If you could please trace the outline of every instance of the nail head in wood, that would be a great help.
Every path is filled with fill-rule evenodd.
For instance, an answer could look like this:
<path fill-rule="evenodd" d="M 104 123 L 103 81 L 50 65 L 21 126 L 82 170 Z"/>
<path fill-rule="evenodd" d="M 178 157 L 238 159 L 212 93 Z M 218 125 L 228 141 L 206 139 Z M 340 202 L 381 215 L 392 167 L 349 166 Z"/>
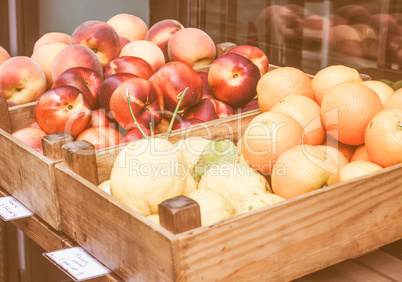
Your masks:
<path fill-rule="evenodd" d="M 195 201 L 187 197 L 183 196 L 178 196 L 164 201 L 158 205 L 158 211 L 159 215 L 160 225 L 168 230 L 174 234 L 181 233 L 192 229 L 201 226 L 201 219 L 200 208 L 199 204 Z"/>
<path fill-rule="evenodd" d="M 99 183 L 98 178 L 95 147 L 89 142 L 82 140 L 62 145 L 62 152 L 63 162 L 66 166 L 79 175 L 96 185 L 100 184 Z"/>
<path fill-rule="evenodd" d="M 62 146 L 67 143 L 74 142 L 74 140 L 72 136 L 66 133 L 62 132 L 61 133 L 57 133 L 48 135 L 42 138 L 42 142 L 43 154 L 47 157 L 53 160 L 57 160 L 62 158 Z"/>

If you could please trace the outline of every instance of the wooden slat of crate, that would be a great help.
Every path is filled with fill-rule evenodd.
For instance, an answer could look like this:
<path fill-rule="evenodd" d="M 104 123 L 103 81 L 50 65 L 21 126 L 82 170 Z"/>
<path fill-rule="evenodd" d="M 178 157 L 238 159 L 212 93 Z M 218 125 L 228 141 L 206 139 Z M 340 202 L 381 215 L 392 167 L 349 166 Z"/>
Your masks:
<path fill-rule="evenodd" d="M 32 124 L 35 120 L 35 116 L 36 102 L 31 102 L 33 103 L 28 103 L 23 105 L 19 105 L 9 108 L 9 113 L 11 128 L 11 132 L 13 132 L 23 128 L 27 127 Z"/>
<path fill-rule="evenodd" d="M 178 278 L 192 281 L 217 279 L 237 281 L 248 280 L 282 281 L 294 279 L 344 260 L 364 254 L 381 246 L 402 238 L 402 208 L 400 204 L 402 200 L 402 164 L 394 167 L 385 169 L 380 172 L 362 177 L 289 200 L 220 223 L 214 228 L 201 228 L 190 232 L 177 235 L 179 242 L 177 251 L 181 255 L 177 262 Z"/>
<path fill-rule="evenodd" d="M 53 161 L 40 154 L 33 149 L 19 141 L 4 130 L 0 129 L 0 152 L 4 152 L 0 160 L 0 186 L 4 188 L 8 192 L 39 216 L 55 229 L 60 229 L 60 222 L 59 207 L 57 197 L 57 190 L 55 185 L 54 168 L 56 161 Z"/>
<path fill-rule="evenodd" d="M 80 177 L 71 177 L 72 172 L 62 164 L 56 164 L 56 176 L 59 193 L 60 206 L 62 206 L 62 230 L 76 242 L 108 267 L 123 279 L 134 281 L 144 281 L 171 280 L 174 276 L 173 259 L 176 259 L 172 251 L 175 239 L 173 234 L 153 223 L 107 194 L 91 183 Z"/>

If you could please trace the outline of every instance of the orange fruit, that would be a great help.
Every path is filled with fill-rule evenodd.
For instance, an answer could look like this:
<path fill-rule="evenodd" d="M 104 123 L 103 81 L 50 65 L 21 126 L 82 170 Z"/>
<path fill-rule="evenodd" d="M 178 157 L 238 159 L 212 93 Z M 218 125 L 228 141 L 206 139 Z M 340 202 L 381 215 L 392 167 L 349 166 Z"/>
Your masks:
<path fill-rule="evenodd" d="M 370 88 L 358 82 L 342 82 L 330 89 L 325 95 L 321 105 L 321 117 L 328 134 L 343 143 L 351 145 L 360 145 L 364 143 L 364 133 L 368 123 L 374 115 L 383 109 L 383 105 L 378 95 Z"/>
<path fill-rule="evenodd" d="M 339 173 L 335 175 L 330 176 L 329 180 L 328 181 L 328 185 L 332 185 L 341 182 L 345 181 L 361 176 L 380 170 L 382 167 L 374 163 L 365 161 L 353 161 L 355 162 L 351 162 L 340 169 Z"/>
<path fill-rule="evenodd" d="M 387 84 L 381 81 L 373 80 L 366 80 L 368 81 L 363 81 L 362 83 L 370 88 L 375 91 L 381 100 L 384 105 L 385 103 L 394 93 L 395 92 L 393 88 Z"/>
<path fill-rule="evenodd" d="M 368 154 L 367 150 L 364 144 L 359 146 L 358 146 L 354 152 L 352 156 L 350 161 L 365 161 L 372 162 L 372 160 Z"/>
<path fill-rule="evenodd" d="M 305 145 L 298 145 L 283 152 L 279 157 L 275 163 L 271 177 L 271 186 L 273 193 L 286 199 L 287 199 L 301 195 L 305 193 L 319 189 L 327 185 L 328 180 L 333 171 L 337 171 L 337 165 L 333 159 L 323 150 L 317 146 Z"/>
<path fill-rule="evenodd" d="M 311 83 L 311 79 L 302 71 L 293 67 L 283 67 L 269 71 L 262 76 L 257 85 L 258 104 L 262 112 L 267 112 L 278 102 L 282 100 L 283 98 L 292 94 L 298 94 L 314 99 L 314 94 Z"/>
<path fill-rule="evenodd" d="M 299 122 L 289 115 L 279 112 L 266 112 L 258 115 L 252 119 L 245 131 L 239 144 L 241 146 L 240 150 L 246 162 L 249 166 L 263 174 L 271 174 L 273 166 L 280 154 L 286 150 L 302 143 L 306 141 L 303 135 L 303 129 Z"/>
<path fill-rule="evenodd" d="M 350 163 L 353 154 L 357 147 L 358 146 L 345 144 L 343 143 L 338 141 L 332 137 L 328 134 L 326 134 L 326 136 L 322 144 L 323 145 L 327 145 L 335 148 L 341 152 L 346 158 Z"/>
<path fill-rule="evenodd" d="M 317 72 L 313 78 L 311 82 L 314 93 L 314 100 L 321 106 L 322 101 L 324 96 L 331 88 L 340 83 L 349 81 L 354 82 L 361 82 L 363 81 L 360 75 L 356 69 L 341 65 L 333 65 L 324 68 Z"/>
<path fill-rule="evenodd" d="M 396 107 L 398 108 L 402 108 L 402 88 L 401 88 L 396 91 L 395 91 L 393 95 L 388 98 L 384 104 L 384 107 L 387 108 L 392 108 Z"/>
<path fill-rule="evenodd" d="M 365 145 L 368 153 L 373 162 L 383 167 L 388 167 L 402 162 L 402 108 L 387 108 L 375 115 L 369 123 L 365 132 Z"/>
<path fill-rule="evenodd" d="M 308 97 L 296 94 L 292 94 L 284 98 L 272 107 L 271 112 L 281 112 L 289 115 L 296 119 L 300 123 L 304 130 L 304 133 L 306 137 L 306 144 L 313 145 L 318 145 L 322 143 L 325 137 L 326 132 L 321 120 L 320 113 L 320 106 L 312 99 Z"/>
<path fill-rule="evenodd" d="M 327 145 L 319 145 L 315 147 L 317 147 L 324 151 L 330 157 L 334 160 L 337 165 L 338 169 L 337 171 L 330 172 L 335 174 L 338 173 L 340 168 L 341 168 L 347 164 L 349 163 L 349 162 L 342 152 L 335 148 Z"/>

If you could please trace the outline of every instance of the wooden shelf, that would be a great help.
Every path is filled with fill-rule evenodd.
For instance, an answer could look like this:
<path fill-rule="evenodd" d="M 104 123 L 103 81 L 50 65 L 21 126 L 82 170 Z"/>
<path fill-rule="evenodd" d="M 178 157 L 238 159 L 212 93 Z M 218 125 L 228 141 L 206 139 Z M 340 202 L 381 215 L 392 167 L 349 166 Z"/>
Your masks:
<path fill-rule="evenodd" d="M 295 280 L 297 282 L 327 281 L 329 279 L 332 281 L 350 281 L 354 280 L 375 281 L 402 281 L 402 247 L 402 239 L 393 243 L 384 246 L 377 250 L 357 258 L 344 261 L 327 268 L 321 270 L 310 274 Z M 32 217 L 13 221 L 12 223 L 26 235 L 46 251 L 53 251 L 78 245 L 70 238 L 61 232 L 55 230 L 36 216 Z M 101 278 L 92 279 L 92 281 L 109 282 L 123 281 L 114 273 Z M 0 188 L 0 197 L 10 195 Z"/>

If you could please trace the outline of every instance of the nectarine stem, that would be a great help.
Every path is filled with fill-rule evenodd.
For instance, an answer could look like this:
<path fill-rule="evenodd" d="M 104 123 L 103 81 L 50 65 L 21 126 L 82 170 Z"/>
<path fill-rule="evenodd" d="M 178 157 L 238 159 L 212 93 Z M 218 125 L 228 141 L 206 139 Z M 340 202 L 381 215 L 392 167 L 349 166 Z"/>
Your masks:
<path fill-rule="evenodd" d="M 128 88 L 126 90 L 126 95 L 129 107 L 129 109 L 135 123 L 135 124 L 141 133 L 144 139 L 145 137 L 145 139 L 149 138 L 144 132 L 138 122 L 136 118 L 132 108 L 131 101 Z"/>
<path fill-rule="evenodd" d="M 166 130 L 165 139 L 167 139 L 168 138 L 172 130 L 173 125 L 177 114 L 178 112 L 183 99 L 189 88 L 188 86 L 184 91 L 180 92 L 177 97 L 178 99 L 178 103 L 176 107 L 171 120 L 167 132 Z"/>
<path fill-rule="evenodd" d="M 154 136 L 154 132 L 153 127 L 151 122 L 150 121 L 149 126 L 150 126 L 151 138 L 155 137 Z"/>

